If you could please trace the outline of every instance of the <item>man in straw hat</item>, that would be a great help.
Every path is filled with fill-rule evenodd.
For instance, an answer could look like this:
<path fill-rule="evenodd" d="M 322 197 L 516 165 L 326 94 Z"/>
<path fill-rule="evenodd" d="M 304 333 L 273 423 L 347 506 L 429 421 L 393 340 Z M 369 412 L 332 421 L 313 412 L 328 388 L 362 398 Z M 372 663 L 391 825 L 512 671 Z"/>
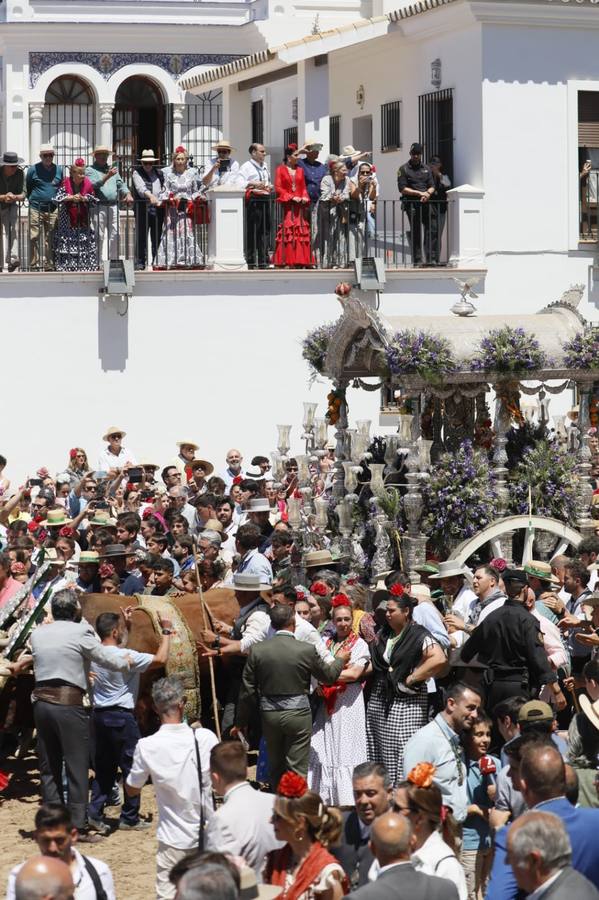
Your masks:
<path fill-rule="evenodd" d="M 122 200 L 128 204 L 133 204 L 133 198 L 128 188 L 120 176 L 117 165 L 108 166 L 108 159 L 112 152 L 111 148 L 99 144 L 93 151 L 94 161 L 92 165 L 87 167 L 85 173 L 94 186 L 95 192 L 100 204 L 98 219 L 99 247 L 103 247 L 105 231 L 108 236 L 106 251 L 107 255 L 102 258 L 113 259 L 119 256 L 119 237 L 118 202 Z"/>
<path fill-rule="evenodd" d="M 199 445 L 190 440 L 181 440 L 177 442 L 178 452 L 177 456 L 173 459 L 172 464 L 181 472 L 185 482 L 190 481 L 192 474 L 192 464 L 195 458 L 195 454 L 199 449 Z"/>
<path fill-rule="evenodd" d="M 54 270 L 54 238 L 57 221 L 56 195 L 63 178 L 63 169 L 54 163 L 55 149 L 47 143 L 39 149 L 40 162 L 30 167 L 27 172 L 26 181 L 26 189 L 29 205 L 30 267 L 35 270 L 43 267 L 46 271 Z"/>
<path fill-rule="evenodd" d="M 122 469 L 131 465 L 135 465 L 136 460 L 132 452 L 123 446 L 122 441 L 126 435 L 125 431 L 117 426 L 110 426 L 106 431 L 102 439 L 108 443 L 107 448 L 100 453 L 98 460 L 98 470 L 102 472 L 108 472 L 118 469 Z"/>
<path fill-rule="evenodd" d="M 162 232 L 164 213 L 159 196 L 164 186 L 164 172 L 154 164 L 161 162 L 151 149 L 144 149 L 132 174 L 133 195 L 135 202 L 136 238 L 136 265 L 141 269 L 145 269 L 147 264 L 147 237 L 149 228 L 152 252 L 152 265 L 155 261 Z"/>
<path fill-rule="evenodd" d="M 298 161 L 298 165 L 303 171 L 307 190 L 310 200 L 311 230 L 312 248 L 316 246 L 318 215 L 318 205 L 320 197 L 320 184 L 325 175 L 328 175 L 328 167 L 318 158 L 324 144 L 314 138 L 309 138 L 297 152 L 297 155 L 303 154 Z"/>
<path fill-rule="evenodd" d="M 476 602 L 477 596 L 469 585 L 470 571 L 463 565 L 451 560 L 439 563 L 437 572 L 429 574 L 428 579 L 432 587 L 438 584 L 442 590 L 448 603 L 450 613 L 460 616 L 463 622 L 467 620 L 472 603 Z"/>
<path fill-rule="evenodd" d="M 22 167 L 24 160 L 19 157 L 17 153 L 10 151 L 5 151 L 0 160 L 0 272 L 3 268 L 6 260 L 8 272 L 13 272 L 20 264 L 17 251 L 18 239 L 18 204 L 25 200 L 24 183 L 24 173 Z M 4 234 L 6 238 L 6 255 L 4 248 Z"/>
<path fill-rule="evenodd" d="M 219 139 L 212 149 L 216 151 L 216 156 L 211 159 L 207 173 L 202 179 L 202 183 L 207 187 L 215 187 L 227 184 L 243 187 L 245 179 L 241 176 L 239 163 L 231 157 L 234 148 L 228 140 Z"/>

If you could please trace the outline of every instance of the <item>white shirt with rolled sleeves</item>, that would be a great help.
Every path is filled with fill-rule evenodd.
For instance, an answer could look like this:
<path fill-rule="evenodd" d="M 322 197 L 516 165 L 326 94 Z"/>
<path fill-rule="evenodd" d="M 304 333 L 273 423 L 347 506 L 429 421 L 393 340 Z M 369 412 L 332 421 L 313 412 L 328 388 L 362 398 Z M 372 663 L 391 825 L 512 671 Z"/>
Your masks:
<path fill-rule="evenodd" d="M 240 167 L 240 175 L 242 176 L 244 184 L 255 183 L 260 182 L 266 185 L 270 185 L 270 174 L 266 165 L 258 163 L 256 160 L 249 160 Z"/>
<path fill-rule="evenodd" d="M 191 729 L 186 723 L 176 724 L 163 724 L 156 733 L 139 741 L 135 749 L 132 767 L 126 781 L 130 786 L 141 789 L 149 777 L 152 778 L 158 810 L 157 840 L 164 845 L 183 850 L 190 850 L 197 847 L 200 817 L 200 793 L 194 740 L 197 740 L 202 772 L 202 793 L 204 813 L 207 823 L 213 814 L 212 793 L 210 774 L 210 751 L 219 740 L 213 732 L 205 728 Z"/>
<path fill-rule="evenodd" d="M 92 880 L 85 866 L 82 855 L 73 847 L 72 851 L 74 858 L 70 868 L 75 887 L 74 900 L 96 900 L 96 891 Z M 113 878 L 111 871 L 107 864 L 96 858 L 88 856 L 88 860 L 92 864 L 98 875 L 108 900 L 116 900 Z M 25 863 L 21 863 L 13 868 L 9 873 L 6 894 L 6 900 L 15 900 L 15 881 L 18 873 Z"/>
<path fill-rule="evenodd" d="M 113 454 L 108 448 L 100 452 L 98 460 L 98 471 L 103 471 L 107 472 L 113 469 L 118 469 L 123 468 L 125 464 L 135 465 L 136 460 L 133 454 L 129 449 L 122 446 L 118 455 Z"/>

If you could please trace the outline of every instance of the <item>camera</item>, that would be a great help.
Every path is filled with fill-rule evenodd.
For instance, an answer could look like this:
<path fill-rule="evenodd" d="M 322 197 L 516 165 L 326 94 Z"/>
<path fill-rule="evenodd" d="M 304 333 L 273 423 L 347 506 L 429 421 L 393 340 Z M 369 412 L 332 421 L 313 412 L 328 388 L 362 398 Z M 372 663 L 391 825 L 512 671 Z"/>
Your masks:
<path fill-rule="evenodd" d="M 40 478 L 30 478 L 28 482 L 28 486 L 31 487 L 41 487 L 43 483 L 42 479 Z"/>
<path fill-rule="evenodd" d="M 138 484 L 142 482 L 143 478 L 143 471 L 142 467 L 137 467 L 129 469 L 127 481 L 132 484 Z"/>
<path fill-rule="evenodd" d="M 230 159 L 223 159 L 219 161 L 219 169 L 220 173 L 228 171 L 230 168 L 231 163 Z"/>

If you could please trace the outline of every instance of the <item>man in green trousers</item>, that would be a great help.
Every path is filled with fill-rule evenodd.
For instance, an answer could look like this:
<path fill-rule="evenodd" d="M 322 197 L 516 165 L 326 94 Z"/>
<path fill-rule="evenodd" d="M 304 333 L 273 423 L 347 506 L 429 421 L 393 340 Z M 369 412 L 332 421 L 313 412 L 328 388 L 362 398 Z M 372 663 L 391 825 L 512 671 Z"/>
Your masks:
<path fill-rule="evenodd" d="M 349 651 L 340 651 L 335 659 L 325 662 L 319 656 L 313 644 L 295 639 L 295 609 L 286 605 L 278 604 L 270 609 L 271 622 L 276 632 L 272 639 L 255 644 L 251 648 L 244 668 L 237 712 L 237 731 L 244 732 L 255 711 L 255 703 L 259 705 L 263 734 L 266 744 L 270 768 L 271 786 L 275 791 L 283 772 L 290 770 L 306 777 L 312 732 L 312 716 L 309 702 L 310 682 L 312 676 L 320 682 L 330 686 L 335 682 L 350 657 Z"/>

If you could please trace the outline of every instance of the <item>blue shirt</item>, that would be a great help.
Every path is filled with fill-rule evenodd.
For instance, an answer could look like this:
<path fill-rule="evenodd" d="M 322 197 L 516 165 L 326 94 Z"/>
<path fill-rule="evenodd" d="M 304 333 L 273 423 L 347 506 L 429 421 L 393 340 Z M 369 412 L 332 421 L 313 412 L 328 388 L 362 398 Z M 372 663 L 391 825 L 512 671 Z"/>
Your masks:
<path fill-rule="evenodd" d="M 489 849 L 492 845 L 492 831 L 487 820 L 478 815 L 468 815 L 463 825 L 463 850 L 470 850 Z M 488 787 L 493 783 L 490 777 L 482 774 L 478 761 L 468 760 L 467 765 L 468 769 L 467 782 L 469 804 L 476 804 L 482 809 L 490 809 L 493 805 L 487 793 Z M 490 757 L 495 764 L 498 773 L 500 768 L 500 761 L 494 757 Z"/>
<path fill-rule="evenodd" d="M 63 178 L 63 169 L 53 164 L 50 168 L 46 168 L 41 162 L 29 168 L 26 178 L 26 187 L 30 207 L 37 210 L 48 211 L 55 209 L 54 199 Z"/>
<path fill-rule="evenodd" d="M 466 819 L 468 798 L 465 755 L 458 736 L 449 725 L 440 712 L 430 723 L 417 731 L 408 741 L 404 751 L 403 766 L 403 777 L 406 778 L 411 769 L 421 762 L 429 762 L 436 767 L 435 780 L 442 792 L 443 804 L 451 808 L 457 821 L 462 822 Z"/>
<path fill-rule="evenodd" d="M 533 809 L 552 813 L 560 818 L 569 836 L 572 847 L 572 867 L 582 874 L 599 889 L 599 810 L 574 807 L 563 797 L 540 802 Z M 511 867 L 506 860 L 507 839 L 511 824 L 497 830 L 495 837 L 495 855 L 489 883 L 485 900 L 515 900 L 520 895 Z"/>
<path fill-rule="evenodd" d="M 413 611 L 413 621 L 427 629 L 435 640 L 440 644 L 443 649 L 448 649 L 450 645 L 450 640 L 449 635 L 435 607 L 430 603 L 426 601 L 417 605 Z"/>
<path fill-rule="evenodd" d="M 121 591 L 124 595 L 131 596 L 137 593 L 143 593 L 146 586 L 142 578 L 133 574 L 126 572 L 121 578 Z"/>
<path fill-rule="evenodd" d="M 106 648 L 117 658 L 130 657 L 130 670 L 121 672 L 110 670 L 94 663 L 91 670 L 95 673 L 92 690 L 94 707 L 98 708 L 112 706 L 118 706 L 133 710 L 138 697 L 140 674 L 148 669 L 153 660 L 153 654 L 142 653 L 126 648 L 111 646 Z"/>
<path fill-rule="evenodd" d="M 320 197 L 320 184 L 324 176 L 330 173 L 327 166 L 317 160 L 313 161 L 306 159 L 300 159 L 297 167 L 301 167 L 303 171 L 308 194 L 312 203 L 316 203 Z"/>

